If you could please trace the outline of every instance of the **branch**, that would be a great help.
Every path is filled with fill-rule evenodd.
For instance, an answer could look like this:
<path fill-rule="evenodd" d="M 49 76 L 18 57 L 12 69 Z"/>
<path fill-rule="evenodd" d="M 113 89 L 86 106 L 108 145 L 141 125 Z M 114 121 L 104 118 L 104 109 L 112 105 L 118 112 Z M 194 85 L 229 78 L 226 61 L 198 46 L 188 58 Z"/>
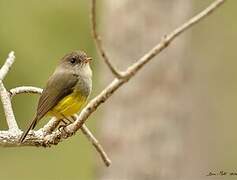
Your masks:
<path fill-rule="evenodd" d="M 17 124 L 12 108 L 12 104 L 11 103 L 10 97 L 2 81 L 4 81 L 3 80 L 10 69 L 12 65 L 13 64 L 15 59 L 14 53 L 13 51 L 9 53 L 8 57 L 5 62 L 5 63 L 0 70 L 0 95 L 3 106 L 4 111 L 8 126 L 10 131 L 14 132 L 18 132 L 20 131 Z"/>
<path fill-rule="evenodd" d="M 23 87 L 18 87 L 14 88 L 9 91 L 10 95 L 11 98 L 18 94 L 23 94 L 27 93 L 32 94 L 41 94 L 43 90 L 40 88 L 29 86 L 21 86 Z"/>
<path fill-rule="evenodd" d="M 57 144 L 61 138 L 67 138 L 75 133 L 79 129 L 80 129 L 85 122 L 92 113 L 96 111 L 99 106 L 110 98 L 113 93 L 117 90 L 124 84 L 130 80 L 142 67 L 163 50 L 168 47 L 171 42 L 177 37 L 184 32 L 190 28 L 195 24 L 196 24 L 206 17 L 223 4 L 226 0 L 216 0 L 204 10 L 176 29 L 168 35 L 163 38 L 160 42 L 142 57 L 135 63 L 128 67 L 123 76 L 123 78 L 118 79 L 116 78 L 98 95 L 88 103 L 86 107 L 83 109 L 75 122 L 67 126 L 63 132 L 57 131 L 52 134 L 45 137 L 47 143 L 51 144 Z"/>
<path fill-rule="evenodd" d="M 85 125 L 83 123 L 81 130 L 83 133 L 88 139 L 92 144 L 98 152 L 100 155 L 103 161 L 107 167 L 110 166 L 111 162 L 111 161 L 108 156 L 103 149 L 103 148 L 100 144 L 99 142 L 93 135 Z"/>
<path fill-rule="evenodd" d="M 58 121 L 56 117 L 52 117 L 46 125 L 43 125 L 45 126 L 41 129 L 37 131 L 43 130 L 41 131 L 43 131 L 45 135 L 50 134 L 57 128 L 60 123 L 60 121 Z"/>
<path fill-rule="evenodd" d="M 86 126 L 87 125 L 83 125 L 81 129 L 81 130 L 83 133 L 92 144 L 98 152 L 100 155 L 106 166 L 108 166 L 112 163 L 111 162 L 109 158 L 103 149 L 98 140 L 97 140 Z M 41 94 L 43 90 L 43 89 L 35 87 L 29 86 L 21 86 L 23 87 L 18 87 L 14 88 L 9 91 L 11 97 L 12 97 L 18 94 L 27 93 Z M 47 134 L 50 134 L 56 129 L 60 122 L 55 118 L 53 117 L 42 129 L 38 130 L 38 134 L 43 134 L 43 136 Z M 77 118 L 76 114 L 75 117 L 72 118 L 76 119 Z M 32 137 L 31 138 L 32 140 Z"/>
<path fill-rule="evenodd" d="M 122 78 L 122 73 L 117 70 L 111 63 L 103 47 L 102 41 L 97 31 L 96 14 L 96 0 L 92 0 L 91 9 L 91 14 L 92 30 L 92 34 L 95 41 L 96 46 L 97 50 L 110 70 L 117 78 Z"/>
<path fill-rule="evenodd" d="M 223 4 L 226 0 L 216 0 L 214 2 L 201 12 L 179 27 L 172 32 L 168 35 L 163 37 L 163 38 L 160 43 L 159 43 L 148 52 L 141 58 L 135 63 L 129 67 L 127 69 L 124 74 L 125 77 L 130 78 L 135 74 L 148 62 L 163 50 L 177 37 L 190 28 L 194 25 L 196 24 L 212 13 L 215 10 Z"/>
<path fill-rule="evenodd" d="M 2 81 L 5 77 L 8 72 L 13 64 L 15 60 L 14 51 L 11 51 L 8 56 L 8 57 L 5 62 L 1 69 L 0 70 L 0 80 Z"/>
<path fill-rule="evenodd" d="M 107 167 L 110 166 L 111 162 L 111 161 L 108 156 L 105 152 L 103 148 L 100 144 L 99 141 L 98 141 L 87 127 L 84 123 L 81 128 L 82 133 L 83 133 L 92 144 L 100 155 L 101 157 L 101 158 Z M 75 115 L 71 117 L 75 120 L 74 121 L 78 118 L 78 115 Z"/>

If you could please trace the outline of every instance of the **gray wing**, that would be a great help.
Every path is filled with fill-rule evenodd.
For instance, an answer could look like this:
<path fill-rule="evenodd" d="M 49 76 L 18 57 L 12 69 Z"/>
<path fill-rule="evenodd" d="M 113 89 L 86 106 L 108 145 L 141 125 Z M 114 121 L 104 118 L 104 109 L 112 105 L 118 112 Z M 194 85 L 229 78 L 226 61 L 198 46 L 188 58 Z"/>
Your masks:
<path fill-rule="evenodd" d="M 48 112 L 63 98 L 72 92 L 74 87 L 76 84 L 78 80 L 77 75 L 70 73 L 56 72 L 58 73 L 54 73 L 49 79 L 47 83 L 46 87 L 43 91 L 38 103 L 37 112 L 37 120 L 39 120 Z"/>
<path fill-rule="evenodd" d="M 29 131 L 34 128 L 38 121 L 49 111 L 64 97 L 71 93 L 78 80 L 77 76 L 71 73 L 72 74 L 68 73 L 57 72 L 52 75 L 49 80 L 47 84 L 45 89 L 44 89 L 42 94 L 40 97 L 37 109 L 37 113 L 35 117 L 30 123 L 27 129 L 22 135 L 19 141 L 23 142 Z"/>

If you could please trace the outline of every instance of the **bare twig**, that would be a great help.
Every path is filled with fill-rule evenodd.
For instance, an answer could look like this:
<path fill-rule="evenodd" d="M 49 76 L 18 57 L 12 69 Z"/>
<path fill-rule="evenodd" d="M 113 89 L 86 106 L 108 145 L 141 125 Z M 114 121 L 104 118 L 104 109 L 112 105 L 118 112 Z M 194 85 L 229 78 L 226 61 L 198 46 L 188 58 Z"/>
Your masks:
<path fill-rule="evenodd" d="M 163 37 L 163 38 L 160 43 L 159 43 L 148 52 L 135 63 L 129 67 L 127 69 L 124 73 L 124 76 L 128 78 L 132 77 L 139 70 L 148 62 L 154 57 L 158 54 L 164 49 L 177 37 L 191 27 L 196 24 L 204 18 L 206 17 L 225 2 L 225 0 L 216 0 L 209 6 L 201 12 L 182 25 L 180 26 L 168 35 Z"/>
<path fill-rule="evenodd" d="M 17 131 L 19 130 L 18 127 L 17 123 L 15 119 L 14 113 L 13 113 L 11 101 L 9 95 L 2 82 L 0 80 L 0 95 L 3 106 L 4 111 L 7 122 L 9 129 L 9 130 L 13 131 Z"/>
<path fill-rule="evenodd" d="M 96 46 L 99 53 L 104 60 L 106 64 L 111 71 L 117 78 L 121 78 L 123 77 L 121 72 L 119 72 L 116 68 L 110 61 L 103 47 L 102 41 L 97 31 L 96 10 L 96 0 L 92 0 L 91 7 L 91 14 L 92 30 L 92 34 L 95 41 Z"/>
<path fill-rule="evenodd" d="M 107 100 L 108 100 L 111 95 L 119 88 L 125 83 L 129 80 L 150 60 L 157 55 L 169 45 L 174 39 L 200 21 L 206 17 L 219 7 L 221 5 L 226 1 L 224 0 L 216 0 L 204 10 L 176 29 L 168 35 L 163 38 L 160 43 L 159 43 L 141 58 L 135 63 L 128 67 L 124 74 L 124 78 L 117 79 L 115 78 L 102 92 L 89 102 L 86 107 L 82 110 L 79 116 L 76 121 L 72 124 L 68 125 L 63 132 L 57 131 L 54 133 L 50 135 L 46 136 L 46 140 L 50 145 L 50 143 L 55 144 L 59 142 L 60 138 L 66 138 L 72 135 L 79 129 L 80 129 L 85 122 L 92 113 L 95 112 L 98 107 Z"/>
<path fill-rule="evenodd" d="M 9 92 L 11 97 L 14 97 L 15 95 L 24 93 L 25 95 L 25 93 L 36 94 L 41 94 L 43 90 L 40 88 L 35 87 L 31 86 L 20 86 L 22 87 L 17 87 L 10 90 Z"/>
<path fill-rule="evenodd" d="M 100 144 L 99 142 L 93 135 L 85 125 L 83 123 L 81 130 L 86 137 L 87 137 L 95 148 L 97 150 L 106 166 L 110 166 L 111 162 L 111 161 L 108 156 L 103 149 L 103 148 Z"/>
<path fill-rule="evenodd" d="M 13 51 L 9 53 L 8 57 L 5 62 L 5 63 L 0 70 L 0 95 L 4 110 L 5 115 L 9 129 L 9 130 L 13 132 L 17 132 L 20 131 L 17 124 L 12 108 L 12 106 L 11 102 L 10 97 L 2 81 L 4 81 L 3 80 L 10 69 L 12 65 L 13 64 L 15 59 L 14 53 Z"/>
<path fill-rule="evenodd" d="M 44 127 L 38 131 L 42 130 L 46 136 L 46 134 L 51 134 L 58 126 L 60 122 L 56 117 L 52 117 L 46 125 L 44 125 Z"/>
<path fill-rule="evenodd" d="M 1 82 L 3 80 L 10 69 L 15 60 L 14 51 L 11 51 L 8 56 L 8 57 L 5 62 L 1 69 L 0 70 L 0 78 Z"/>
<path fill-rule="evenodd" d="M 87 128 L 85 124 L 83 124 L 81 128 L 81 130 L 83 133 L 92 144 L 98 152 L 100 154 L 101 158 L 105 164 L 106 166 L 110 166 L 111 162 L 111 161 L 108 156 L 99 142 L 93 135 L 89 129 Z M 72 118 L 75 120 L 76 120 L 78 116 L 76 115 L 75 114 Z"/>

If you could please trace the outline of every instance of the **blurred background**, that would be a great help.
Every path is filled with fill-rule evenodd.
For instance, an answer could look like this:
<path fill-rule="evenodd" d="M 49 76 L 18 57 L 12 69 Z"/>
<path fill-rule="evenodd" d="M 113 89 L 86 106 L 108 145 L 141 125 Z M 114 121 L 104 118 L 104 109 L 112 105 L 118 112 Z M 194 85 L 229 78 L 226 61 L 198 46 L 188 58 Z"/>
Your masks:
<path fill-rule="evenodd" d="M 235 42 L 237 38 L 236 11 L 237 1 L 229 1 L 210 16 L 174 41 L 171 45 L 150 63 L 135 77 L 123 87 L 88 120 L 88 126 L 96 135 L 112 159 L 111 167 L 105 168 L 98 155 L 84 136 L 80 133 L 52 148 L 36 148 L 32 147 L 12 148 L 0 148 L 0 179 L 9 180 L 62 180 L 66 179 L 75 180 L 153 180 L 160 179 L 164 180 L 191 179 L 195 180 L 210 179 L 231 179 L 236 178 L 229 176 L 207 177 L 208 172 L 218 173 L 219 171 L 236 172 L 237 164 L 236 132 L 237 80 Z M 89 9 L 89 1 L 83 0 L 79 1 L 73 0 L 68 1 L 54 0 L 44 2 L 25 0 L 24 3 L 16 0 L 10 1 L 0 0 L 0 64 L 2 65 L 8 54 L 11 50 L 15 50 L 16 62 L 5 80 L 5 84 L 8 89 L 23 85 L 29 85 L 43 87 L 47 79 L 54 69 L 60 58 L 66 53 L 76 49 L 84 50 L 93 57 L 94 87 L 92 98 L 114 78 L 96 54 L 95 47 L 90 34 Z M 140 57 L 158 42 L 165 35 L 197 13 L 212 2 L 211 0 L 202 1 L 176 0 L 165 1 L 161 0 L 102 0 L 99 5 L 99 21 L 100 31 L 109 55 L 116 66 L 123 69 Z M 35 113 L 38 95 L 19 95 L 13 98 L 13 107 L 20 127 L 24 129 Z M 6 124 L 1 107 L 0 112 L 0 129 L 7 129 Z M 38 127 L 46 123 L 46 119 Z"/>

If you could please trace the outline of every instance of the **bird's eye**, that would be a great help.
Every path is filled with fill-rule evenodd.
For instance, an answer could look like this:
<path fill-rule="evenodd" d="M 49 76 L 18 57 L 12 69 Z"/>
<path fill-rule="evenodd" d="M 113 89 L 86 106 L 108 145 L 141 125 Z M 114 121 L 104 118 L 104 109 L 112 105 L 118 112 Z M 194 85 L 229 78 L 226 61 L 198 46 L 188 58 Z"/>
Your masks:
<path fill-rule="evenodd" d="M 70 63 L 73 64 L 77 63 L 76 62 L 76 58 L 74 57 L 70 59 Z"/>

